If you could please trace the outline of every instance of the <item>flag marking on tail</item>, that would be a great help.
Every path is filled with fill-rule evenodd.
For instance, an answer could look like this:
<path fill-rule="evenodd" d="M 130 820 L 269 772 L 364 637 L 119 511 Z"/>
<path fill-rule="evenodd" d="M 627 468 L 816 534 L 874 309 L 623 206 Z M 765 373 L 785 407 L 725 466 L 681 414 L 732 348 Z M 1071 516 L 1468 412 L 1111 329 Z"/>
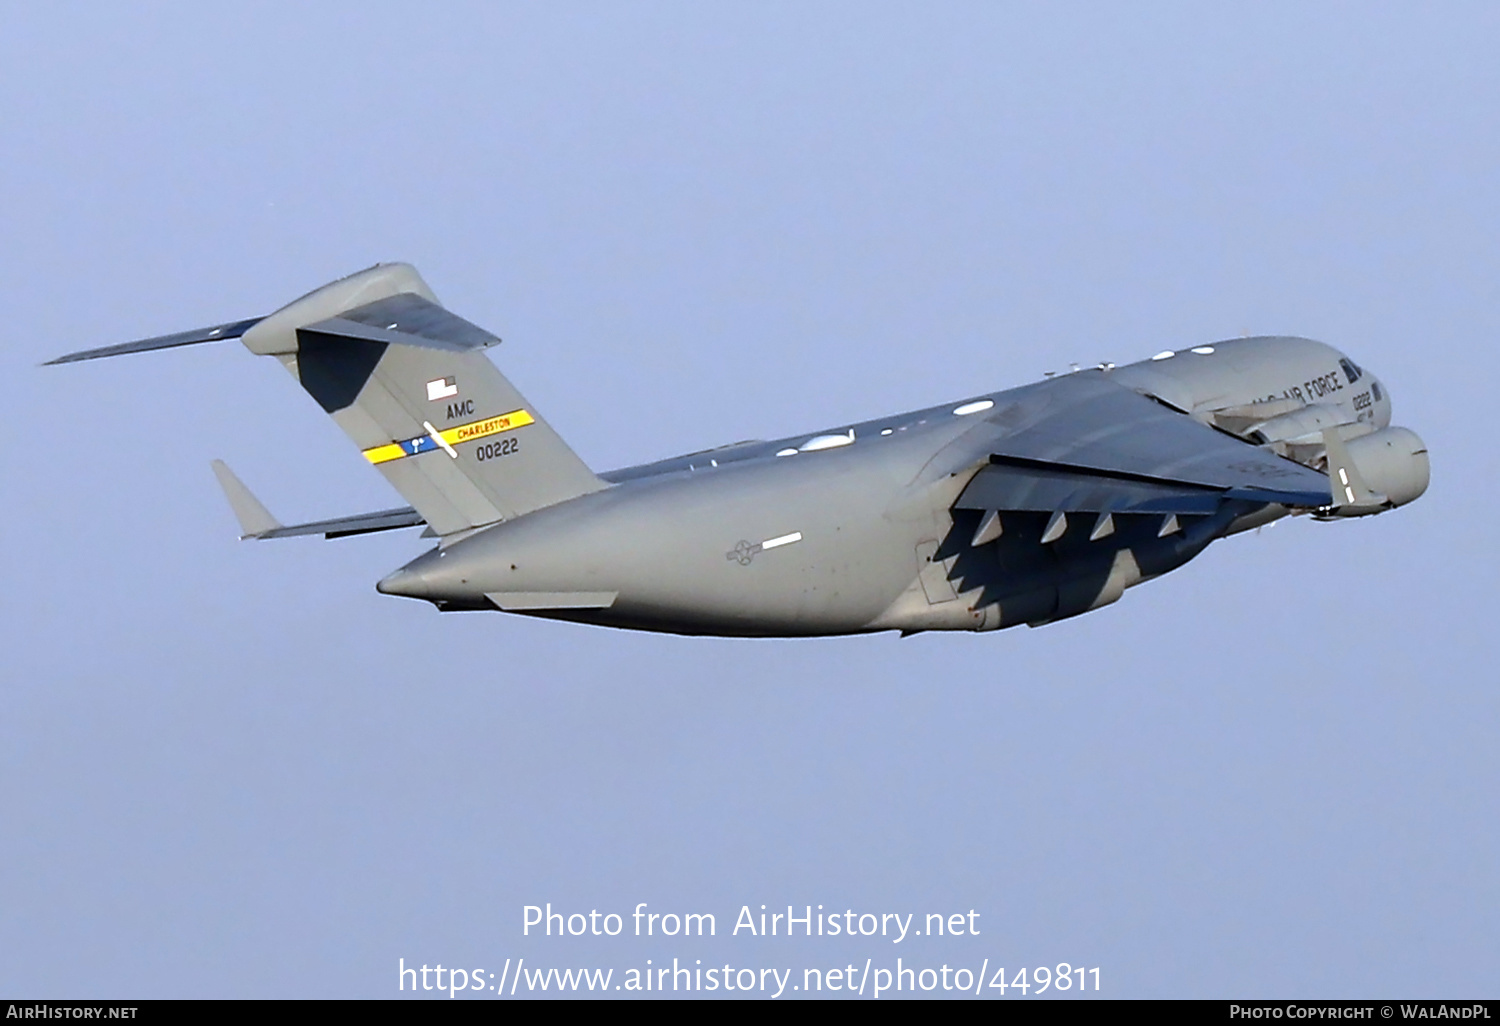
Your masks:
<path fill-rule="evenodd" d="M 513 430 L 534 423 L 534 418 L 525 408 L 509 413 L 458 426 L 441 431 L 370 448 L 362 451 L 371 464 L 378 464 L 439 449 L 447 449 L 453 445 Z"/>

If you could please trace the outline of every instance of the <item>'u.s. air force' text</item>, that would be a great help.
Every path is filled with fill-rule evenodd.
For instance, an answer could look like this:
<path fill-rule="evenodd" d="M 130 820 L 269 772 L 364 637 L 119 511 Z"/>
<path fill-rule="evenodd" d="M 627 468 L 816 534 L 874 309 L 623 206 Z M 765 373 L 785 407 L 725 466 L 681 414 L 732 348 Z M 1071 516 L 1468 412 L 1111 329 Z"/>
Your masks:
<path fill-rule="evenodd" d="M 743 904 L 728 935 L 764 937 L 790 936 L 880 936 L 899 944 L 909 936 L 979 936 L 978 911 L 927 914 L 921 917 L 914 913 L 842 911 L 827 910 L 821 905 L 788 906 L 784 913 L 761 905 L 758 912 Z M 523 937 L 535 928 L 541 936 L 618 936 L 625 932 L 628 918 L 633 936 L 717 936 L 717 919 L 713 913 L 656 912 L 646 903 L 638 903 L 633 912 L 626 915 L 592 909 L 587 913 L 555 911 L 551 903 L 523 906 Z"/>

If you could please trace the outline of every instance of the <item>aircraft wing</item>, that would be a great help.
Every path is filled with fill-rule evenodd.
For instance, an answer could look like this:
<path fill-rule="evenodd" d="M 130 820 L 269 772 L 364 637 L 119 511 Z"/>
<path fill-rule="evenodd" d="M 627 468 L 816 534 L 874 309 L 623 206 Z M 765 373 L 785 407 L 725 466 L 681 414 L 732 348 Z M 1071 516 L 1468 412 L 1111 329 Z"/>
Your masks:
<path fill-rule="evenodd" d="M 410 506 L 295 525 L 280 526 L 249 537 L 268 539 L 320 534 L 329 539 L 423 525 L 427 522 Z"/>
<path fill-rule="evenodd" d="M 1226 500 L 1309 508 L 1327 507 L 1333 502 L 1328 478 L 1323 474 L 1202 423 L 1162 403 L 1113 382 L 1105 372 L 1087 370 L 997 396 L 995 409 L 939 456 L 950 467 L 987 461 L 961 494 L 955 508 L 995 510 L 1211 514 Z"/>
<path fill-rule="evenodd" d="M 222 460 L 213 460 L 212 468 L 241 527 L 241 539 L 267 539 L 322 534 L 329 539 L 422 525 L 427 521 L 411 507 L 402 507 L 294 525 L 282 525 Z"/>

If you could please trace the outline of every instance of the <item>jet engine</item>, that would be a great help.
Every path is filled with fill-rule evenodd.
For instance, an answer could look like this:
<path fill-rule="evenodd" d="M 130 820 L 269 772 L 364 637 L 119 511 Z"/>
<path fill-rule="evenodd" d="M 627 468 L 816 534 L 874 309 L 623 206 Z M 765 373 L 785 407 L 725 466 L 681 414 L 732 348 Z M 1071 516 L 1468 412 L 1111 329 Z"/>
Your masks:
<path fill-rule="evenodd" d="M 1426 444 L 1412 430 L 1399 427 L 1389 427 L 1342 443 L 1343 454 L 1335 460 L 1336 437 L 1330 444 L 1330 477 L 1336 477 L 1333 483 L 1336 505 L 1319 512 L 1319 519 L 1369 515 L 1407 504 L 1422 495 L 1429 484 L 1430 470 Z"/>
<path fill-rule="evenodd" d="M 1351 460 L 1370 489 L 1386 498 L 1390 508 L 1402 506 L 1421 496 L 1428 487 L 1430 476 L 1428 450 L 1421 438 L 1412 430 L 1401 427 L 1389 427 L 1347 442 L 1346 447 Z"/>
<path fill-rule="evenodd" d="M 1260 422 L 1244 433 L 1246 437 L 1258 444 L 1311 442 L 1321 445 L 1321 432 L 1328 428 L 1341 426 L 1351 420 L 1342 410 L 1330 405 L 1313 404 L 1301 407 Z"/>

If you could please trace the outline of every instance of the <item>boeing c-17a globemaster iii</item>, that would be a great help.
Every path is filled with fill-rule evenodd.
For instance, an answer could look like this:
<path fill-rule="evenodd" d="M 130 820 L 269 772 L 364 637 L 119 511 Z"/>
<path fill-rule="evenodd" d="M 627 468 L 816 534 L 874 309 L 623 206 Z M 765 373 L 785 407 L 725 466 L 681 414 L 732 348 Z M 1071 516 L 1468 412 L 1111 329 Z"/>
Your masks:
<path fill-rule="evenodd" d="M 703 635 L 775 637 L 1037 626 L 1109 605 L 1130 587 L 1180 567 L 1217 539 L 1299 513 L 1326 521 L 1380 513 L 1417 499 L 1429 483 L 1427 448 L 1413 431 L 1390 426 L 1391 396 L 1375 377 L 1329 345 L 1294 337 L 1242 338 L 1087 370 L 893 416 L 765 441 L 750 441 L 605 473 L 594 473 L 507 380 L 484 351 L 500 340 L 442 307 L 412 266 L 387 263 L 326 285 L 268 316 L 64 356 L 57 363 L 238 338 L 251 353 L 278 359 L 411 505 L 293 527 L 281 525 L 221 462 L 213 465 L 246 537 L 341 536 L 424 525 L 435 546 L 377 583 L 379 592 L 424 599 L 442 610 L 498 610 L 613 627 Z"/>

